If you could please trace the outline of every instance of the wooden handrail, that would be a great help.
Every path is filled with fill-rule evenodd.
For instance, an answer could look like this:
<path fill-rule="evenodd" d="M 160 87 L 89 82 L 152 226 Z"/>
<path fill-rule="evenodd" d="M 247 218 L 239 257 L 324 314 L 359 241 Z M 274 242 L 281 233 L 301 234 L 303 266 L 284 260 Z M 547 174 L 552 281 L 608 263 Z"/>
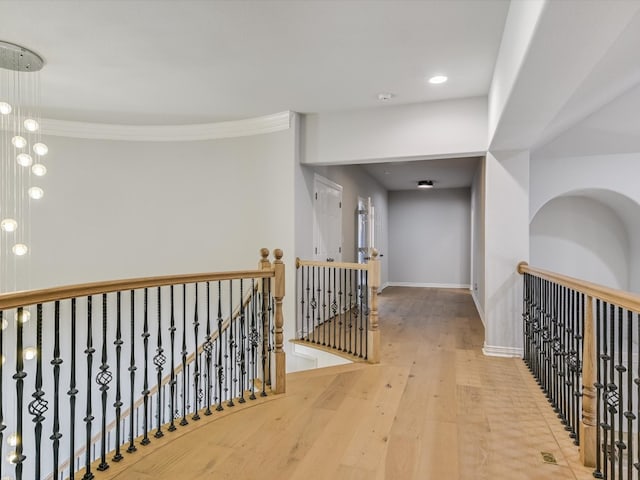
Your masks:
<path fill-rule="evenodd" d="M 297 269 L 304 266 L 309 266 L 335 268 L 339 268 L 357 270 L 368 270 L 368 264 L 364 264 L 347 262 L 335 262 L 317 261 L 303 260 L 299 258 L 296 258 L 296 267 Z"/>
<path fill-rule="evenodd" d="M 196 283 L 200 282 L 258 278 L 269 278 L 274 277 L 274 272 L 267 270 L 244 270 L 240 271 L 204 273 L 173 275 L 116 280 L 72 285 L 36 290 L 9 293 L 0 295 L 0 310 L 3 310 L 54 301 L 113 292 L 180 284 Z"/>
<path fill-rule="evenodd" d="M 517 271 L 521 274 L 527 273 L 572 289 L 592 297 L 624 308 L 636 312 L 640 312 L 640 295 L 625 291 L 611 288 L 545 270 L 532 267 L 525 262 L 518 263 Z"/>

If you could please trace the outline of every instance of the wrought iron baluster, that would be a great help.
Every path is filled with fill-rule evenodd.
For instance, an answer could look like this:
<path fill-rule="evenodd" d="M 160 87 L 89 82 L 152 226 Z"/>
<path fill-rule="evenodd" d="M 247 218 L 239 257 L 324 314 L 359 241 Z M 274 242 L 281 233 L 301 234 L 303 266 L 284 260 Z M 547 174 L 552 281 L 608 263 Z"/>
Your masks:
<path fill-rule="evenodd" d="M 364 298 L 364 309 L 365 313 L 364 320 L 364 336 L 365 340 L 364 359 L 367 360 L 368 358 L 368 344 L 369 318 L 370 313 L 369 308 L 370 303 L 369 294 L 369 284 L 368 271 L 363 271 L 364 277 L 364 283 L 365 287 Z M 377 292 L 373 292 L 372 291 L 373 295 L 377 295 Z"/>
<path fill-rule="evenodd" d="M 268 319 L 266 318 L 267 312 L 266 285 L 267 279 L 262 278 L 262 288 L 260 298 L 260 323 L 259 327 L 262 334 L 262 346 L 261 357 L 262 375 L 261 396 L 266 396 L 266 359 L 268 348 L 268 341 L 267 337 L 268 333 Z"/>
<path fill-rule="evenodd" d="M 618 400 L 619 397 L 615 383 L 615 328 L 616 310 L 615 305 L 610 304 L 610 316 L 608 320 L 610 331 L 609 339 L 610 343 L 610 381 L 607 385 L 608 396 L 607 401 L 611 418 L 610 421 L 610 438 L 609 453 L 611 461 L 611 479 L 615 479 L 616 466 L 615 431 L 616 424 L 615 420 L 615 416 L 617 412 Z"/>
<path fill-rule="evenodd" d="M 251 391 L 250 400 L 256 400 L 255 390 L 255 386 L 257 375 L 257 348 L 259 344 L 259 334 L 256 321 L 256 310 L 257 300 L 255 279 L 252 279 L 251 284 L 251 290 L 252 294 L 251 299 L 251 330 L 250 334 L 251 358 L 251 366 L 252 376 L 250 384 L 251 386 Z"/>
<path fill-rule="evenodd" d="M 23 463 L 27 457 L 23 453 L 23 411 L 24 379 L 27 375 L 24 370 L 23 329 L 23 321 L 24 311 L 23 307 L 19 307 L 17 311 L 16 334 L 16 372 L 12 377 L 16 382 L 16 436 L 15 455 L 13 459 L 15 466 L 15 474 L 16 480 L 22 480 Z"/>
<path fill-rule="evenodd" d="M 333 338 L 330 344 L 334 350 L 337 346 L 336 336 L 338 319 L 337 315 L 338 309 L 337 299 L 336 297 L 338 288 L 336 284 L 336 268 L 330 268 L 330 274 L 333 273 L 333 300 L 331 303 L 331 314 L 333 330 Z"/>
<path fill-rule="evenodd" d="M 314 341 L 320 345 L 321 321 L 321 301 L 322 297 L 321 280 L 321 273 L 322 267 L 318 267 L 317 270 L 316 298 L 316 307 L 315 309 L 316 319 L 314 327 L 314 338 L 317 332 L 317 340 Z"/>
<path fill-rule="evenodd" d="M 175 330 L 176 332 L 175 321 L 174 294 L 174 286 L 170 285 L 170 329 L 169 327 L 170 334 L 170 351 L 171 355 L 170 368 L 170 425 L 167 431 L 175 431 L 176 427 L 174 422 L 177 411 L 175 403 L 176 384 L 175 367 Z"/>
<path fill-rule="evenodd" d="M 32 395 L 33 399 L 28 406 L 29 413 L 33 416 L 35 441 L 35 478 L 40 480 L 41 474 L 41 449 L 43 422 L 45 419 L 44 414 L 48 409 L 48 401 L 44 398 L 45 394 L 42 388 L 43 383 L 42 372 L 42 304 L 37 304 L 36 349 L 36 366 L 35 391 Z"/>
<path fill-rule="evenodd" d="M 59 446 L 62 435 L 60 432 L 59 408 L 60 402 L 60 366 L 63 362 L 60 353 L 60 302 L 55 300 L 54 307 L 54 341 L 53 358 L 50 363 L 53 365 L 54 391 L 53 420 L 52 436 L 48 437 L 52 440 L 53 462 L 52 478 L 55 479 L 58 477 L 59 467 Z M 2 441 L 1 432 L 0 434 L 0 446 Z M 0 369 L 0 380 L 2 377 L 2 373 Z M 0 336 L 0 345 L 3 339 Z M 0 325 L 1 323 L 1 315 L 0 317 Z"/>
<path fill-rule="evenodd" d="M 182 358 L 182 418 L 180 422 L 181 427 L 189 424 L 186 417 L 187 411 L 187 386 L 188 382 L 187 375 L 187 356 L 186 333 L 186 284 L 183 284 L 183 295 L 182 333 L 182 348 L 181 352 Z"/>
<path fill-rule="evenodd" d="M 212 349 L 213 349 L 211 333 L 210 302 L 210 282 L 206 282 L 206 315 L 207 319 L 206 324 L 206 334 L 204 346 L 206 366 L 206 406 L 205 415 L 211 415 L 212 395 L 213 384 L 212 381 Z"/>
<path fill-rule="evenodd" d="M 327 345 L 327 325 L 328 321 L 327 316 L 327 295 L 330 296 L 330 292 L 327 291 L 327 271 L 326 267 L 322 267 L 322 345 L 325 346 Z M 330 285 L 328 289 L 330 290 Z"/>
<path fill-rule="evenodd" d="M 218 298 L 217 321 L 218 332 L 217 345 L 217 352 L 218 354 L 216 368 L 216 373 L 218 388 L 218 403 L 216 409 L 218 411 L 222 411 L 223 409 L 222 403 L 224 375 L 223 358 L 222 350 L 223 334 L 222 330 L 223 324 L 222 312 L 221 308 L 222 288 L 221 281 L 218 281 Z"/>
<path fill-rule="evenodd" d="M 193 377 L 194 383 L 194 402 L 195 404 L 194 413 L 191 418 L 195 421 L 200 419 L 199 411 L 200 405 L 200 389 L 199 385 L 200 379 L 200 365 L 198 351 L 198 341 L 199 322 L 198 311 L 199 307 L 198 302 L 198 283 L 194 284 L 195 295 L 194 302 L 194 319 L 193 323 L 194 331 L 194 373 Z"/>
<path fill-rule="evenodd" d="M 236 346 L 234 335 L 234 326 L 235 322 L 233 316 L 233 280 L 229 280 L 229 325 L 227 330 L 228 332 L 228 355 L 229 377 L 228 381 L 229 397 L 227 402 L 227 406 L 232 407 L 234 406 L 234 387 L 237 383 L 237 379 L 234 373 L 235 348 Z"/>
<path fill-rule="evenodd" d="M 343 334 L 343 326 L 345 313 L 344 306 L 344 301 L 343 294 L 344 296 L 343 273 L 343 269 L 337 269 L 338 271 L 339 292 L 338 293 L 338 336 L 337 347 L 340 351 L 344 349 Z"/>
<path fill-rule="evenodd" d="M 86 394 L 86 408 L 84 421 L 86 426 L 85 449 L 85 473 L 82 480 L 90 480 L 95 477 L 91 471 L 91 455 L 90 448 L 91 444 L 92 422 L 94 418 L 92 414 L 92 391 L 91 387 L 93 354 L 96 352 L 93 346 L 92 323 L 92 296 L 87 296 L 87 336 L 85 353 L 87 357 L 87 371 Z"/>
<path fill-rule="evenodd" d="M 624 415 L 627 420 L 627 475 L 629 479 L 633 478 L 634 467 L 633 466 L 633 457 L 634 453 L 633 444 L 633 421 L 637 418 L 633 412 L 633 313 L 627 310 L 627 362 L 628 366 L 627 377 L 627 408 Z"/>
<path fill-rule="evenodd" d="M 141 445 L 148 445 L 150 442 L 148 435 L 150 428 L 148 415 L 149 413 L 149 393 L 150 395 L 148 376 L 148 341 L 150 336 L 148 322 L 148 288 L 144 288 L 144 307 L 143 328 L 143 332 L 141 336 L 143 340 L 144 368 L 143 375 L 143 391 L 141 392 L 143 396 L 143 438 L 141 441 Z"/>
<path fill-rule="evenodd" d="M 121 293 L 119 290 L 116 294 L 116 338 L 114 342 L 116 350 L 116 393 L 115 402 L 113 405 L 115 408 L 115 453 L 113 459 L 114 462 L 118 462 L 122 460 L 123 456 L 121 452 L 121 410 L 123 406 L 121 388 L 121 352 L 124 341 L 122 340 L 121 317 Z"/>
<path fill-rule="evenodd" d="M 240 372 L 239 389 L 239 403 L 245 403 L 246 401 L 244 397 L 246 368 L 245 361 L 245 345 L 246 341 L 245 322 L 244 297 L 243 292 L 243 280 L 240 278 L 239 287 L 240 308 L 239 315 L 239 330 L 238 339 L 240 348 L 236 355 Z"/>
<path fill-rule="evenodd" d="M 305 322 L 305 292 L 304 275 L 305 267 L 303 266 L 299 268 L 300 274 L 299 284 L 299 289 L 300 301 L 300 313 L 299 320 L 300 318 L 299 326 L 297 323 L 297 327 L 299 327 L 299 339 L 304 341 L 305 334 L 304 328 Z"/>
<path fill-rule="evenodd" d="M 70 457 L 69 464 L 69 478 L 75 478 L 75 471 L 76 467 L 75 462 L 75 429 L 76 407 L 76 397 L 79 392 L 76 386 L 76 302 L 76 298 L 71 298 L 71 341 L 70 380 L 69 389 L 67 393 L 69 397 L 70 412 L 69 447 L 69 453 Z"/>
<path fill-rule="evenodd" d="M 626 368 L 623 362 L 623 308 L 618 306 L 617 344 L 618 354 L 617 358 L 618 362 L 615 368 L 618 373 L 618 381 L 617 385 L 619 394 L 617 410 L 618 426 L 618 438 L 616 444 L 618 453 L 620 480 L 622 480 L 623 468 L 623 451 L 627 448 L 623 438 L 623 411 L 624 401 L 623 374 L 626 373 Z"/>
<path fill-rule="evenodd" d="M 102 340 L 101 363 L 100 370 L 96 377 L 96 383 L 100 386 L 102 406 L 101 452 L 101 461 L 97 469 L 102 472 L 110 467 L 106 460 L 107 444 L 106 418 L 107 394 L 112 377 L 107 360 L 107 321 L 108 317 L 107 304 L 107 294 L 102 294 L 102 311 L 103 315 L 102 322 Z"/>
<path fill-rule="evenodd" d="M 134 402 L 135 380 L 135 373 L 137 369 L 135 362 L 135 291 L 131 289 L 130 294 L 130 364 L 128 370 L 130 373 L 130 394 L 129 423 L 129 445 L 126 451 L 130 453 L 137 451 L 134 441 L 136 436 L 134 429 L 134 413 L 135 409 Z"/>
<path fill-rule="evenodd" d="M 157 320 L 158 324 L 157 329 L 157 344 L 156 353 L 153 359 L 154 366 L 156 367 L 157 379 L 157 428 L 154 434 L 154 438 L 160 438 L 164 436 L 162 429 L 162 377 L 163 367 L 166 361 L 166 357 L 164 353 L 162 338 L 162 294 L 161 287 L 157 287 Z"/>
<path fill-rule="evenodd" d="M 609 373 L 608 362 L 609 358 L 608 353 L 608 346 L 609 344 L 607 339 L 608 329 L 608 304 L 603 301 L 602 334 L 602 342 L 603 378 L 603 383 L 602 387 L 603 395 L 603 422 L 602 426 L 603 430 L 604 466 L 604 478 L 607 478 L 610 469 L 609 464 L 610 458 L 608 450 L 609 438 L 608 432 L 609 432 L 611 428 L 608 417 L 609 410 L 608 405 L 608 371 Z"/>
<path fill-rule="evenodd" d="M 600 430 L 605 428 L 601 422 L 602 400 L 603 381 L 602 383 L 602 359 L 601 322 L 601 300 L 595 299 L 595 332 L 596 354 L 596 382 L 594 386 L 596 389 L 596 444 L 597 448 L 596 457 L 596 466 L 593 474 L 595 478 L 603 478 L 602 469 L 602 458 L 603 450 L 601 441 L 602 435 Z"/>

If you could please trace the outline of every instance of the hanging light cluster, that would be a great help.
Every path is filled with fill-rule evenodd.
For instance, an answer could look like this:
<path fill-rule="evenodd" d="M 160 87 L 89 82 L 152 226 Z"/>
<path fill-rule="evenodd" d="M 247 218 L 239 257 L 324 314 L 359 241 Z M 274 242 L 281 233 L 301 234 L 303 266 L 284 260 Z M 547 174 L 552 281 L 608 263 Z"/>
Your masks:
<path fill-rule="evenodd" d="M 39 72 L 45 63 L 39 55 L 23 47 L 6 42 L 0 41 L 0 261 L 3 265 L 0 280 L 0 292 L 11 290 L 11 283 L 15 287 L 19 277 L 17 259 L 10 257 L 23 257 L 29 253 L 30 233 L 30 214 L 31 202 L 42 199 L 45 193 L 38 181 L 48 172 L 44 162 L 49 149 L 41 138 L 40 118 L 38 111 L 40 100 Z"/>

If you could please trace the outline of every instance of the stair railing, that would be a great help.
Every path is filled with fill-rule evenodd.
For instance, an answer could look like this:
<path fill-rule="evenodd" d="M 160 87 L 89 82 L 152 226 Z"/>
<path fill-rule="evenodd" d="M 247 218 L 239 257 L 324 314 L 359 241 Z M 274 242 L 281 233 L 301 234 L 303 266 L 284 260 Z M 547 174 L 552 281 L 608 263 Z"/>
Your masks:
<path fill-rule="evenodd" d="M 380 362 L 380 335 L 379 331 L 377 294 L 380 283 L 380 264 L 377 252 L 374 248 L 370 260 L 365 264 L 341 262 L 325 262 L 296 259 L 297 274 L 296 303 L 296 333 L 297 341 L 335 353 L 341 354 L 354 359 L 376 363 Z"/>
<path fill-rule="evenodd" d="M 284 267 L 281 250 L 276 250 L 273 265 L 268 259 L 269 251 L 263 248 L 258 270 L 193 274 L 111 281 L 0 295 L 0 453 L 0 478 L 13 470 L 14 478 L 80 478 L 87 480 L 137 451 L 217 411 L 273 393 L 284 393 L 284 354 L 282 346 L 282 299 L 284 295 Z"/>
<path fill-rule="evenodd" d="M 585 466 L 593 467 L 595 478 L 637 479 L 640 469 L 640 354 L 640 295 L 629 293 L 532 267 L 523 262 L 518 267 L 518 272 L 524 275 L 523 307 L 524 360 L 546 395 L 574 442 L 580 449 L 580 458 Z"/>

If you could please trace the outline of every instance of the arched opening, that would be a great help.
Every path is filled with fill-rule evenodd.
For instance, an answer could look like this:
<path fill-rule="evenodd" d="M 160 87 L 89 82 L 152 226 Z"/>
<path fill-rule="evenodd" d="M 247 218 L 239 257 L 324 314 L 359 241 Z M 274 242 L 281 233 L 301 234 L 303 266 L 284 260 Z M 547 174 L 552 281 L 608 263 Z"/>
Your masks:
<path fill-rule="evenodd" d="M 617 192 L 601 189 L 587 189 L 568 192 L 549 201 L 537 211 L 530 225 L 530 257 L 532 265 L 619 289 L 640 292 L 640 205 L 628 197 Z"/>

